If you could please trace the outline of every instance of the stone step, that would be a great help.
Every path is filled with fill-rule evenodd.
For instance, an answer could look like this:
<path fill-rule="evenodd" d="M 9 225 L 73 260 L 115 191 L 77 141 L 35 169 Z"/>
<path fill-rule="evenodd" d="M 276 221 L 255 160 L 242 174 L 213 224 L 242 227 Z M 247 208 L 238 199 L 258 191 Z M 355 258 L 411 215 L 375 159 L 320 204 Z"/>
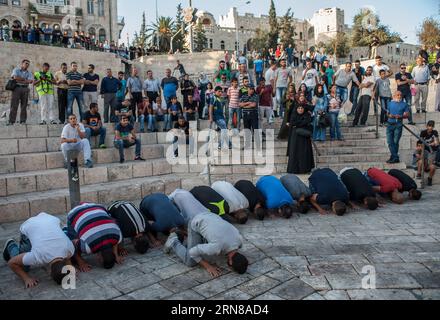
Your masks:
<path fill-rule="evenodd" d="M 407 167 L 405 163 L 393 164 L 388 164 L 385 162 L 346 162 L 348 163 L 339 164 L 341 163 L 335 164 L 322 164 L 318 163 L 318 167 L 321 168 L 330 168 L 336 172 L 338 172 L 347 167 L 356 168 L 362 171 L 365 171 L 373 167 L 378 168 L 383 170 L 387 170 L 396 169 L 405 170 Z"/>
<path fill-rule="evenodd" d="M 356 154 L 340 155 L 318 156 L 318 163 L 325 164 L 338 164 L 350 162 L 386 162 L 390 157 L 389 153 L 382 153 L 380 154 L 373 153 L 369 154 Z"/>
<path fill-rule="evenodd" d="M 162 192 L 168 194 L 181 187 L 181 178 L 171 174 L 166 175 L 125 180 L 106 183 L 100 183 L 81 187 L 81 201 L 98 203 L 106 205 L 118 200 L 138 201 L 147 195 L 157 192 Z M 39 192 L 34 192 L 7 197 L 0 197 L 0 223 L 13 222 L 24 220 L 41 212 L 46 212 L 52 214 L 66 214 L 70 209 L 70 198 L 68 189 L 63 189 Z"/>
<path fill-rule="evenodd" d="M 64 164 L 64 160 L 61 151 L 54 151 L 52 152 L 46 152 L 26 154 L 16 154 L 0 156 L 0 179 L 4 173 L 5 174 L 42 170 L 54 169 L 59 168 L 63 168 Z M 119 153 L 117 149 L 112 146 L 106 149 L 92 149 L 92 158 L 95 164 L 101 164 L 119 162 Z M 164 152 L 163 145 L 153 144 L 151 145 L 143 145 L 141 149 L 142 157 L 146 159 L 164 158 Z M 133 146 L 125 150 L 125 159 L 130 160 L 134 159 L 135 153 L 135 147 Z M 83 163 L 83 156 L 81 154 L 79 159 L 81 166 Z"/>
<path fill-rule="evenodd" d="M 93 168 L 79 168 L 80 185 L 83 186 L 100 183 L 105 183 L 124 180 L 169 174 L 172 172 L 172 166 L 164 159 L 154 159 L 143 162 L 131 161 L 123 164 L 115 163 L 98 165 Z M 0 196 L 8 196 L 33 192 L 38 192 L 68 188 L 69 184 L 67 170 L 63 168 L 61 169 L 54 169 L 4 175 L 0 177 L 0 184 L 6 187 L 0 187 Z"/>

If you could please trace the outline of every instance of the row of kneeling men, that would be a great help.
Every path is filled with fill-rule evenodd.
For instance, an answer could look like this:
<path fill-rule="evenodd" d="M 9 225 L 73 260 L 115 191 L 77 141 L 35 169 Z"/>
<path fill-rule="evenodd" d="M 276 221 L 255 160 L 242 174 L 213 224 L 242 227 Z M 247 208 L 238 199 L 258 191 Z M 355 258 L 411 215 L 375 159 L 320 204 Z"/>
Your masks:
<path fill-rule="evenodd" d="M 273 176 L 262 176 L 255 186 L 251 181 L 241 180 L 234 185 L 224 181 L 217 181 L 211 186 L 198 186 L 189 191 L 178 189 L 168 196 L 158 193 L 145 197 L 138 208 L 130 202 L 118 201 L 107 207 L 92 203 L 84 203 L 72 209 L 67 216 L 67 226 L 62 229 L 60 219 L 46 213 L 42 213 L 25 221 L 20 228 L 21 237 L 19 243 L 12 239 L 6 242 L 3 255 L 9 266 L 24 282 L 26 287 L 36 286 L 39 282 L 28 274 L 28 268 L 49 264 L 51 277 L 60 285 L 66 274 L 64 266 L 73 265 L 81 272 L 91 271 L 91 266 L 82 258 L 82 254 L 96 254 L 99 262 L 106 270 L 122 262 L 128 252 L 122 245 L 124 239 L 131 239 L 137 252 L 144 255 L 150 247 L 158 247 L 164 243 L 158 240 L 158 233 L 168 237 L 164 244 L 164 253 L 172 252 L 188 266 L 202 265 L 214 278 L 221 274 L 221 270 L 206 259 L 213 256 L 225 256 L 229 267 L 240 274 L 246 273 L 249 260 L 238 250 L 242 247 L 243 239 L 233 223 L 245 224 L 250 216 L 259 220 L 276 216 L 290 218 L 295 211 L 305 215 L 313 206 L 321 214 L 332 212 L 339 216 L 344 215 L 348 207 L 355 208 L 359 205 L 374 210 L 381 206 L 381 198 L 388 197 L 395 203 L 400 204 L 404 202 L 403 192 L 408 192 L 410 199 L 419 200 L 421 195 L 414 180 L 402 171 L 392 170 L 387 173 L 374 167 L 364 173 L 354 168 L 346 168 L 338 175 L 330 169 L 316 169 L 309 178 L 309 187 L 296 176 L 289 174 L 279 179 Z"/>

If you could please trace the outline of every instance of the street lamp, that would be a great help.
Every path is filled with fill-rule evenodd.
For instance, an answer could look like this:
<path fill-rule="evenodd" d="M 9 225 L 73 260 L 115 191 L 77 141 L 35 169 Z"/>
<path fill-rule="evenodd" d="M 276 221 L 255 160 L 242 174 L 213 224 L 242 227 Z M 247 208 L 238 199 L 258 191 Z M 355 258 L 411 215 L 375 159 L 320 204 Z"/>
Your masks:
<path fill-rule="evenodd" d="M 238 13 L 238 9 L 250 4 L 251 4 L 251 1 L 246 1 L 246 3 L 242 5 L 237 7 L 237 14 L 235 23 L 236 25 L 236 54 L 238 59 L 240 48 L 239 38 L 238 25 L 238 18 L 239 14 Z"/>

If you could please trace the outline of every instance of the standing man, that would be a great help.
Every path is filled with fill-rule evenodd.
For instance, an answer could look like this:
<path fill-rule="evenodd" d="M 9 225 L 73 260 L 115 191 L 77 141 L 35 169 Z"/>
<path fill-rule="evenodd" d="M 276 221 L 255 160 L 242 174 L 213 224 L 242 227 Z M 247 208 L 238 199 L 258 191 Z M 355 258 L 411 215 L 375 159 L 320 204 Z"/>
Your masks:
<path fill-rule="evenodd" d="M 142 94 L 143 88 L 143 84 L 141 80 L 138 75 L 138 71 L 137 68 L 133 67 L 131 76 L 127 81 L 127 87 L 128 91 L 131 95 L 131 108 L 134 120 L 135 122 L 136 120 L 136 110 L 139 105 L 143 104 L 143 99 Z"/>
<path fill-rule="evenodd" d="M 283 99 L 289 85 L 293 80 L 293 76 L 292 71 L 290 67 L 288 69 L 286 60 L 282 59 L 280 62 L 280 68 L 276 71 L 275 78 L 275 85 L 276 95 L 278 114 L 283 117 L 284 111 L 284 106 Z"/>
<path fill-rule="evenodd" d="M 120 81 L 120 85 L 118 90 L 116 94 L 117 104 L 119 104 L 123 102 L 125 98 L 127 89 L 127 81 L 124 76 L 125 76 L 124 72 L 123 71 L 119 71 L 118 74 L 118 80 Z"/>
<path fill-rule="evenodd" d="M 437 59 L 435 64 L 434 65 L 432 70 L 433 78 L 435 78 L 436 90 L 435 107 L 435 111 L 440 111 L 440 51 L 438 51 L 437 55 Z M 439 45 L 436 46 L 439 47 Z"/>
<path fill-rule="evenodd" d="M 55 82 L 54 76 L 52 74 L 49 70 L 51 66 L 47 63 L 44 63 L 42 71 L 35 72 L 34 76 L 35 80 L 34 85 L 38 94 L 39 98 L 39 102 L 41 110 L 41 120 L 40 125 L 47 125 L 47 113 L 49 113 L 50 124 L 57 124 L 54 113 L 54 88 L 53 86 Z"/>
<path fill-rule="evenodd" d="M 392 76 L 393 74 L 388 66 L 382 62 L 382 57 L 377 55 L 375 59 L 376 63 L 373 67 L 373 74 L 375 78 L 375 80 L 378 80 L 380 77 L 380 71 L 385 70 L 386 74 L 386 78 L 388 78 Z"/>
<path fill-rule="evenodd" d="M 431 120 L 427 122 L 426 130 L 421 131 L 420 137 L 425 140 L 425 142 L 431 146 L 432 152 L 429 148 L 425 146 L 425 167 L 429 168 L 428 186 L 432 186 L 433 178 L 435 174 L 436 168 L 435 163 L 439 149 L 440 142 L 439 141 L 439 135 L 438 131 L 434 129 L 435 127 L 435 122 Z M 421 168 L 421 160 L 418 170 L 418 175 L 422 176 L 421 175 L 421 170 L 425 168 Z"/>
<path fill-rule="evenodd" d="M 70 116 L 73 112 L 73 104 L 76 99 L 77 105 L 78 103 L 78 108 L 81 121 L 83 117 L 83 110 L 84 102 L 83 95 L 81 89 L 84 84 L 84 79 L 82 75 L 78 71 L 78 64 L 75 62 L 71 62 L 71 70 L 66 76 L 69 88 L 68 89 L 68 94 L 67 115 Z"/>
<path fill-rule="evenodd" d="M 258 54 L 253 64 L 254 64 L 254 69 L 256 82 L 259 83 L 259 82 L 263 75 L 264 67 L 264 63 L 262 59 L 260 54 Z"/>
<path fill-rule="evenodd" d="M 302 79 L 303 83 L 305 83 L 307 87 L 308 95 L 311 96 L 316 86 L 319 82 L 318 78 L 319 74 L 317 70 L 313 67 L 312 62 L 309 58 L 306 62 L 306 67 L 303 73 Z"/>
<path fill-rule="evenodd" d="M 153 76 L 153 72 L 149 69 L 147 72 L 147 79 L 144 81 L 143 88 L 144 91 L 146 96 L 148 97 L 151 104 L 155 102 L 157 98 L 157 97 L 161 97 L 161 88 L 159 80 L 154 78 Z"/>
<path fill-rule="evenodd" d="M 98 101 L 98 95 L 97 88 L 99 83 L 100 77 L 94 72 L 95 68 L 94 64 L 90 64 L 89 66 L 88 64 L 88 72 L 83 75 L 84 80 L 85 78 L 83 89 L 83 93 L 85 105 L 85 108 L 89 108 L 91 103 L 97 103 Z"/>
<path fill-rule="evenodd" d="M 13 79 L 17 82 L 16 88 L 12 91 L 11 102 L 10 108 L 9 121 L 6 125 L 11 125 L 15 124 L 19 103 L 20 105 L 20 124 L 25 124 L 27 119 L 27 109 L 29 93 L 29 84 L 32 84 L 34 80 L 32 73 L 28 71 L 30 61 L 25 58 L 22 62 L 20 67 L 16 67 L 13 71 L 11 77 Z"/>
<path fill-rule="evenodd" d="M 400 72 L 395 74 L 395 78 L 397 85 L 397 90 L 401 92 L 403 100 L 407 103 L 409 110 L 409 124 L 412 125 L 416 125 L 413 121 L 412 110 L 412 96 L 410 86 L 414 82 L 411 74 L 407 72 L 406 73 L 407 68 L 405 64 L 403 62 L 400 66 Z"/>
<path fill-rule="evenodd" d="M 387 142 L 390 150 L 391 156 L 387 163 L 389 164 L 400 163 L 399 152 L 399 143 L 402 135 L 403 125 L 403 119 L 408 118 L 409 110 L 408 105 L 402 101 L 402 93 L 397 90 L 393 96 L 393 100 L 389 103 L 388 108 L 388 117 L 387 138 Z"/>
<path fill-rule="evenodd" d="M 215 95 L 213 100 L 212 98 L 209 108 L 209 121 L 212 126 L 213 121 L 221 131 L 221 135 L 220 136 L 218 145 L 218 149 L 221 150 L 224 140 L 227 140 L 229 145 L 229 149 L 232 149 L 232 143 L 228 136 L 226 121 L 224 116 L 224 112 L 225 102 L 223 98 L 223 91 L 222 87 L 215 87 Z"/>
<path fill-rule="evenodd" d="M 355 115 L 358 104 L 358 99 L 360 91 L 360 90 L 359 86 L 355 83 L 353 83 L 351 88 L 350 95 L 350 101 L 351 101 L 353 105 L 351 110 L 350 115 Z M 360 64 L 360 60 L 356 60 L 355 63 L 355 67 L 353 70 L 353 72 L 358 80 L 359 83 L 362 83 L 364 75 L 365 75 L 365 70 Z"/>
<path fill-rule="evenodd" d="M 179 86 L 179 83 L 176 77 L 171 76 L 171 69 L 166 69 L 165 74 L 166 74 L 165 78 L 162 79 L 161 86 L 166 104 L 169 106 L 171 102 L 171 98 L 177 96 L 177 90 Z"/>
<path fill-rule="evenodd" d="M 115 110 L 117 103 L 116 94 L 120 88 L 121 84 L 119 80 L 113 77 L 111 69 L 107 69 L 106 77 L 103 78 L 101 85 L 100 93 L 104 100 L 104 123 L 115 122 Z M 110 111 L 110 119 L 109 116 L 109 109 Z"/>
<path fill-rule="evenodd" d="M 243 94 L 240 99 L 240 107 L 242 108 L 243 118 L 243 122 L 244 128 L 250 130 L 252 137 L 247 138 L 245 133 L 245 148 L 248 149 L 249 147 L 252 148 L 252 142 L 255 131 L 259 129 L 259 115 L 258 111 L 259 97 L 255 92 L 255 89 L 251 84 L 248 88 L 247 94 Z M 255 138 L 256 145 L 259 149 L 260 144 L 260 140 L 257 135 Z"/>
<path fill-rule="evenodd" d="M 415 106 L 418 114 L 421 112 L 426 113 L 427 103 L 429 88 L 429 80 L 430 74 L 429 67 L 424 61 L 422 57 L 418 57 L 416 61 L 417 65 L 413 69 L 411 74 L 414 80 L 415 85 L 417 90 L 415 97 Z"/>
<path fill-rule="evenodd" d="M 353 127 L 357 126 L 360 118 L 360 121 L 361 126 L 365 126 L 368 118 L 370 107 L 371 100 L 373 95 L 373 90 L 375 82 L 372 73 L 373 69 L 370 65 L 367 69 L 363 80 L 360 86 L 360 97 L 359 104 L 356 109 L 355 116 L 353 123 Z M 362 114 L 362 119 L 361 117 Z"/>
<path fill-rule="evenodd" d="M 228 119 L 229 119 L 231 125 L 230 126 L 231 129 L 238 129 L 239 131 L 241 124 L 241 110 L 239 105 L 240 101 L 240 89 L 238 86 L 238 80 L 235 78 L 233 78 L 230 86 L 227 92 L 228 99 L 229 105 L 229 115 Z"/>
<path fill-rule="evenodd" d="M 341 69 L 336 72 L 333 77 L 333 81 L 337 87 L 337 96 L 339 96 L 341 101 L 341 107 L 343 107 L 345 103 L 348 99 L 348 86 L 350 85 L 351 81 L 359 87 L 360 83 L 354 72 L 352 70 L 352 66 L 351 62 L 346 62 L 345 69 Z"/>
<path fill-rule="evenodd" d="M 235 76 L 238 80 L 239 85 L 241 88 L 244 84 L 244 79 L 246 78 L 249 80 L 250 84 L 253 84 L 251 75 L 250 74 L 247 70 L 246 64 L 240 64 L 238 70 L 235 75 Z"/>
<path fill-rule="evenodd" d="M 56 84 L 58 88 L 57 90 L 58 102 L 58 113 L 60 124 L 66 124 L 66 113 L 67 105 L 68 87 L 66 75 L 67 75 L 67 66 L 66 62 L 61 64 L 61 69 L 55 73 L 55 78 Z"/>

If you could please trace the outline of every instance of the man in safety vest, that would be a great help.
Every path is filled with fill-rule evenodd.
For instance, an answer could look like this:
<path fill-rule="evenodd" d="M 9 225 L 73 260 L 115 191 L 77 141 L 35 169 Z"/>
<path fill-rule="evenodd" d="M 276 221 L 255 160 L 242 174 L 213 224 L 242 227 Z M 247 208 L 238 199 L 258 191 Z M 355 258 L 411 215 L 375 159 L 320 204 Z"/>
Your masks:
<path fill-rule="evenodd" d="M 50 124 L 57 124 L 57 121 L 55 120 L 54 107 L 54 84 L 56 83 L 53 74 L 49 71 L 50 65 L 44 62 L 42 71 L 35 72 L 34 76 L 35 80 L 34 85 L 38 94 L 39 98 L 39 102 L 41 110 L 41 120 L 40 125 L 44 125 L 47 124 L 47 111 L 49 114 Z"/>

